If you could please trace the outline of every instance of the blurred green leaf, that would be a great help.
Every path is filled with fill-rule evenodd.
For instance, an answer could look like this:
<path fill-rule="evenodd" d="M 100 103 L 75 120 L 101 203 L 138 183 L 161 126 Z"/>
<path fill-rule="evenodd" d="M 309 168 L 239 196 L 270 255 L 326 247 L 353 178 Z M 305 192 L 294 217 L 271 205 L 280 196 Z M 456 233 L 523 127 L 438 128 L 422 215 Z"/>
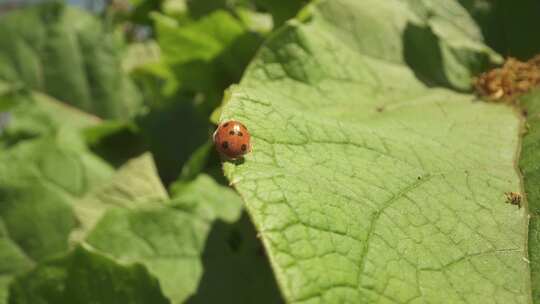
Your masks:
<path fill-rule="evenodd" d="M 223 10 L 233 14 L 240 19 L 247 25 L 258 31 L 263 33 L 280 26 L 287 20 L 293 18 L 303 6 L 310 2 L 310 0 L 192 0 L 187 2 L 189 10 L 189 14 L 195 18 L 201 18 L 211 14 L 216 11 Z M 271 17 L 270 22 L 268 22 L 267 17 Z"/>
<path fill-rule="evenodd" d="M 240 7 L 235 10 L 237 16 L 244 24 L 250 31 L 257 32 L 263 34 L 267 34 L 271 32 L 274 25 L 272 20 L 272 16 L 266 13 L 258 12 L 254 10 Z"/>
<path fill-rule="evenodd" d="M 18 96 L 25 93 L 22 85 L 13 83 L 7 83 L 0 81 L 0 112 L 5 112 L 17 105 L 17 100 L 16 100 Z"/>
<path fill-rule="evenodd" d="M 176 94 L 179 89 L 179 81 L 175 76 L 170 66 L 169 66 L 162 60 L 158 62 L 152 62 L 141 65 L 134 69 L 130 74 L 138 86 L 146 102 L 150 108 L 157 108 L 163 106 L 167 103 L 176 98 Z"/>
<path fill-rule="evenodd" d="M 115 208 L 135 209 L 143 207 L 156 205 L 169 199 L 169 197 L 160 180 L 151 155 L 147 153 L 129 161 L 118 170 L 107 183 L 89 193 L 74 204 L 74 208 L 79 224 L 77 228 L 72 230 L 70 236 L 70 242 L 74 244 L 83 240 L 108 209 Z"/>
<path fill-rule="evenodd" d="M 5 289 L 12 275 L 28 268 L 34 262 L 68 250 L 67 240 L 71 230 L 78 224 L 72 209 L 72 201 L 106 181 L 112 175 L 112 169 L 88 151 L 76 132 L 70 129 L 62 129 L 54 134 L 43 136 L 37 139 L 24 141 L 0 153 L 0 243 L 6 251 L 0 250 L 4 254 L 9 255 L 4 259 L 0 259 L 1 278 L 0 295 L 5 295 Z M 0 303 L 4 303 L 4 298 L 0 298 Z"/>
<path fill-rule="evenodd" d="M 165 295 L 171 299 L 173 303 L 181 303 L 196 290 L 199 280 L 202 275 L 201 255 L 213 221 L 219 219 L 230 223 L 235 221 L 239 218 L 241 209 L 241 199 L 231 190 L 216 184 L 208 177 L 200 176 L 184 192 L 173 196 L 173 200 L 165 205 L 141 208 L 133 210 L 125 209 L 112 209 L 107 211 L 88 236 L 87 242 L 95 248 L 102 251 L 124 263 L 140 263 L 148 267 L 149 271 L 158 278 Z"/>
<path fill-rule="evenodd" d="M 127 122 L 111 120 L 112 121 L 104 121 L 99 124 L 85 128 L 83 131 L 84 137 L 87 143 L 91 146 L 98 145 L 100 141 L 119 132 L 121 132 L 126 129 L 130 130 L 135 133 L 137 130 L 136 126 L 132 122 Z"/>
<path fill-rule="evenodd" d="M 62 101 L 104 118 L 127 118 L 139 111 L 142 101 L 137 90 L 121 68 L 122 44 L 120 36 L 105 28 L 100 21 L 88 13 L 53 2 L 34 6 L 8 14 L 0 22 L 0 80 L 24 84 L 31 89 L 44 92 Z"/>
<path fill-rule="evenodd" d="M 253 0 L 253 2 L 265 9 L 272 15 L 273 19 L 274 27 L 280 26 L 286 21 L 294 17 L 303 6 L 310 2 L 307 0 Z"/>
<path fill-rule="evenodd" d="M 0 137 L 0 141 L 9 146 L 14 144 L 22 140 L 40 136 L 53 134 L 62 128 L 70 128 L 76 130 L 81 130 L 87 127 L 94 126 L 100 123 L 100 119 L 56 100 L 44 94 L 33 92 L 28 92 L 24 90 L 13 94 L 4 95 L 5 101 L 10 104 L 9 113 L 9 122 L 3 127 L 3 131 Z"/>
<path fill-rule="evenodd" d="M 460 91 L 470 91 L 472 87 L 472 78 L 495 64 L 502 63 L 502 57 L 489 48 L 484 44 L 482 35 L 478 27 L 463 7 L 456 1 L 436 2 L 438 3 L 420 0 L 409 0 L 405 2 L 418 20 L 410 19 L 402 38 L 403 44 L 403 53 L 406 62 L 420 79 L 430 86 L 441 86 Z M 371 37 L 359 43 L 363 45 L 369 42 Z M 372 21 L 372 26 L 381 21 Z M 435 66 L 444 68 L 434 70 Z M 384 32 L 392 30 L 388 27 Z M 394 51 L 390 49 L 385 53 Z"/>
<path fill-rule="evenodd" d="M 245 3 L 250 1 L 226 0 L 187 0 L 186 2 L 190 16 L 197 19 L 208 15 L 214 12 L 219 10 L 231 12 L 236 5 L 241 4 L 238 2 L 243 2 Z"/>
<path fill-rule="evenodd" d="M 236 19 L 226 12 L 222 11 L 217 11 L 196 21 L 193 21 L 186 24 L 181 24 L 163 15 L 155 14 L 157 37 L 163 55 L 166 61 L 171 64 L 180 64 L 196 60 L 209 61 L 216 57 L 225 49 L 234 42 L 234 40 L 244 33 L 243 27 Z"/>
<path fill-rule="evenodd" d="M 123 164 L 129 159 L 137 156 L 146 151 L 151 152 L 155 160 L 162 181 L 167 185 L 179 178 L 184 167 L 190 159 L 195 151 L 210 139 L 210 124 L 207 117 L 191 102 L 180 96 L 177 100 L 169 100 L 163 104 L 156 107 L 146 114 L 136 118 L 134 122 L 120 122 L 110 121 L 85 129 L 85 135 L 92 150 L 113 165 L 118 166 Z"/>
<path fill-rule="evenodd" d="M 190 181 L 203 171 L 207 163 L 209 155 L 213 146 L 213 142 L 210 140 L 195 150 L 193 154 L 190 156 L 189 160 L 185 162 L 182 168 L 179 178 L 175 183 L 182 182 Z"/>
<path fill-rule="evenodd" d="M 161 58 L 161 50 L 158 44 L 153 40 L 147 40 L 149 41 L 142 42 L 132 43 L 128 45 L 126 54 L 123 59 L 122 66 L 125 71 L 130 72 L 142 66 L 148 65 L 154 63 L 159 63 Z"/>
<path fill-rule="evenodd" d="M 33 265 L 33 261 L 25 255 L 18 245 L 11 240 L 2 221 L 0 221 L 0 262 L 0 286 L 0 303 L 7 303 L 8 295 L 8 287 L 12 280 L 13 274 L 22 272 L 22 271 L 30 269 Z"/>
<path fill-rule="evenodd" d="M 140 130 L 135 123 L 131 121 L 127 122 L 121 121 L 105 121 L 96 126 L 91 126 L 83 130 L 83 134 L 87 144 L 94 153 L 98 155 L 112 165 L 118 167 L 124 164 L 129 160 L 143 154 L 147 149 L 141 137 Z"/>
<path fill-rule="evenodd" d="M 201 107 L 209 114 L 220 100 L 223 90 L 232 83 L 238 81 L 245 67 L 257 49 L 262 39 L 257 34 L 247 31 L 243 24 L 227 12 L 218 10 L 195 21 L 178 22 L 168 17 L 159 14 L 155 14 L 157 39 L 162 51 L 164 60 L 170 66 L 176 77 L 180 90 L 194 93 L 202 93 L 205 101 Z"/>
<path fill-rule="evenodd" d="M 164 0 L 122 0 L 130 3 L 130 5 L 128 13 L 128 17 L 131 22 L 142 25 L 148 25 L 152 23 L 152 20 L 150 16 L 152 12 L 160 10 L 162 6 L 166 1 Z"/>
<path fill-rule="evenodd" d="M 175 17 L 183 16 L 185 15 L 187 11 L 187 7 L 186 0 L 166 0 L 163 2 L 162 9 L 163 13 L 169 16 L 177 16 Z"/>
<path fill-rule="evenodd" d="M 166 304 L 170 303 L 161 292 L 158 281 L 141 265 L 123 265 L 86 247 L 77 247 L 74 251 L 64 256 L 49 260 L 41 264 L 33 271 L 18 278 L 10 288 L 10 304 L 26 304 L 49 303 L 62 304 L 85 303 L 116 304 L 120 303 L 143 304 L 153 303 L 158 304 Z"/>
<path fill-rule="evenodd" d="M 191 103 L 184 100 L 178 100 L 167 104 L 163 107 L 155 109 L 146 115 L 137 119 L 137 125 L 140 131 L 140 135 L 147 150 L 151 152 L 155 159 L 159 173 L 165 185 L 169 184 L 173 181 L 177 179 L 186 161 L 188 161 L 194 151 L 206 142 L 210 137 L 209 123 L 207 117 Z"/>

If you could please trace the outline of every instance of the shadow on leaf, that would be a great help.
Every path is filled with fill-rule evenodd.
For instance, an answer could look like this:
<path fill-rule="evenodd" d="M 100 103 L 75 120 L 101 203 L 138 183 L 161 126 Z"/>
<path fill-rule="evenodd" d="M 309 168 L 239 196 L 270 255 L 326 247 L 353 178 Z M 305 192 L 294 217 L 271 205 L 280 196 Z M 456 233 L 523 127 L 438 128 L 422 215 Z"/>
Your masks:
<path fill-rule="evenodd" d="M 411 67 L 418 79 L 430 87 L 439 85 L 450 86 L 447 78 L 444 73 L 442 56 L 438 37 L 433 33 L 429 27 L 424 27 L 410 23 L 408 23 L 403 35 L 404 57 L 407 64 Z"/>
<path fill-rule="evenodd" d="M 216 221 L 212 227 L 206 243 L 203 255 L 204 274 L 200 282 L 197 292 L 185 302 L 189 304 L 210 303 L 284 303 L 280 294 L 262 245 L 256 236 L 256 232 L 245 210 L 241 217 L 236 223 L 228 224 L 222 221 Z"/>

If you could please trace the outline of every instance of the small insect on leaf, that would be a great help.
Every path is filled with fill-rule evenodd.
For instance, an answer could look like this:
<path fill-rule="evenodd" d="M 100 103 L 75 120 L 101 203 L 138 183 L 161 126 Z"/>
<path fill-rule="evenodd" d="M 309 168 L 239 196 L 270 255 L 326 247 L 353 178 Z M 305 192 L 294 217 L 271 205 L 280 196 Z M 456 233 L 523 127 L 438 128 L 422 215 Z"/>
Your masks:
<path fill-rule="evenodd" d="M 229 159 L 237 159 L 250 152 L 251 148 L 250 135 L 246 127 L 241 122 L 230 120 L 220 124 L 214 134 L 213 138 L 215 146 L 219 153 Z"/>
<path fill-rule="evenodd" d="M 506 202 L 513 205 L 517 205 L 520 209 L 521 207 L 522 195 L 518 192 L 506 192 L 505 194 L 506 198 Z"/>

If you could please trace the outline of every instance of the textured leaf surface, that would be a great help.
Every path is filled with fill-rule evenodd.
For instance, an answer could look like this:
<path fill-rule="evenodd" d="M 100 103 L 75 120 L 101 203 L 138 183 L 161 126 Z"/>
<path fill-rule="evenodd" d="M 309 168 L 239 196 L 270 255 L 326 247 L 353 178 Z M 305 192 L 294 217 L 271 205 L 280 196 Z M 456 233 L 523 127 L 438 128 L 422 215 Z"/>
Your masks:
<path fill-rule="evenodd" d="M 96 19 L 88 13 L 56 3 L 47 3 L 9 14 L 0 21 L 0 80 L 21 83 L 32 89 L 44 92 L 79 108 L 106 118 L 125 118 L 135 113 L 140 105 L 141 101 L 137 90 L 121 69 L 121 42 L 115 34 L 109 31 Z"/>
<path fill-rule="evenodd" d="M 527 211 L 505 203 L 504 191 L 519 191 L 519 177 L 514 164 L 518 148 L 519 118 L 510 108 L 475 101 L 473 96 L 427 87 L 426 83 L 465 88 L 474 70 L 499 57 L 465 33 L 479 33 L 474 23 L 446 17 L 430 18 L 446 11 L 441 9 L 446 3 L 455 8 L 455 2 L 437 2 L 426 16 L 421 15 L 422 1 L 320 1 L 300 14 L 304 23 L 291 22 L 272 37 L 252 64 L 224 108 L 222 119 L 237 119 L 246 124 L 253 137 L 253 151 L 244 161 L 224 164 L 226 173 L 245 201 L 265 245 L 285 299 L 292 303 L 406 303 L 483 303 L 527 303 L 530 298 L 530 281 L 526 248 Z M 418 56 L 414 61 L 406 57 L 413 49 Z M 431 61 L 434 50 L 439 50 L 441 57 Z"/>

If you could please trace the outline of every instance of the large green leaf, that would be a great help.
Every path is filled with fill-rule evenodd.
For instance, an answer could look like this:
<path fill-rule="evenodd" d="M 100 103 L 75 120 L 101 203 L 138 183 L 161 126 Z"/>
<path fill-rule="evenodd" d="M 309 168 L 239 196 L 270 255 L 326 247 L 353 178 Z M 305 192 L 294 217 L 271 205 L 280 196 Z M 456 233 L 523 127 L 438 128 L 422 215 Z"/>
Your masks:
<path fill-rule="evenodd" d="M 137 90 L 121 68 L 122 45 L 119 36 L 105 28 L 99 21 L 88 13 L 53 2 L 14 12 L 2 18 L 0 25 L 0 79 L 5 81 L 23 83 L 29 88 L 44 92 L 65 102 L 102 117 L 113 118 L 125 118 L 135 113 L 141 104 L 141 100 Z"/>
<path fill-rule="evenodd" d="M 252 135 L 253 151 L 242 160 L 225 163 L 226 174 L 243 198 L 265 245 L 285 300 L 292 303 L 483 303 L 487 302 L 526 303 L 530 300 L 530 281 L 526 248 L 527 211 L 505 203 L 504 192 L 520 190 L 519 176 L 514 165 L 517 154 L 520 119 L 510 107 L 480 103 L 473 96 L 428 86 L 434 84 L 466 90 L 476 70 L 500 58 L 473 38 L 479 31 L 466 13 L 445 16 L 446 12 L 459 12 L 459 5 L 455 1 L 432 2 L 427 14 L 427 1 L 329 0 L 310 6 L 299 15 L 303 22 L 290 22 L 272 37 L 256 58 L 224 108 L 222 119 L 237 119 L 246 124 Z"/>
<path fill-rule="evenodd" d="M 528 204 L 524 204 L 529 209 L 530 217 L 528 230 L 529 234 L 528 241 L 528 248 L 530 264 L 532 286 L 532 297 L 535 303 L 540 303 L 540 200 L 540 190 L 538 186 L 540 181 L 540 166 L 538 165 L 540 160 L 540 97 L 540 90 L 522 98 L 521 103 L 524 108 L 527 112 L 527 125 L 526 132 L 522 141 L 522 148 L 519 165 L 523 174 L 524 182 L 524 187 Z"/>

